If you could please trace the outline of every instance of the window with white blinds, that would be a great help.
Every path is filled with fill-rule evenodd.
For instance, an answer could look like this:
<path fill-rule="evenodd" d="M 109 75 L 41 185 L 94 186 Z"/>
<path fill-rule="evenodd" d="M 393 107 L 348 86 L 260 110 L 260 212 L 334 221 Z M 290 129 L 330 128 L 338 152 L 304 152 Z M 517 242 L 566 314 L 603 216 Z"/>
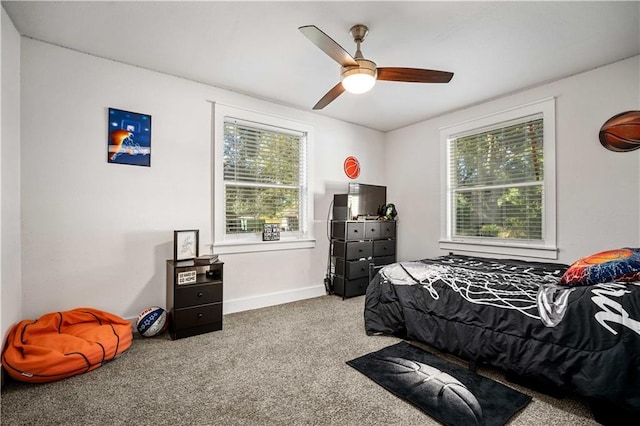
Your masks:
<path fill-rule="evenodd" d="M 467 135 L 457 136 L 450 141 L 450 183 L 452 203 L 452 213 L 454 217 L 453 237 L 477 237 L 522 240 L 542 240 L 544 176 L 544 159 L 543 122 L 541 114 L 501 126 L 497 128 Z"/>
<path fill-rule="evenodd" d="M 305 217 L 307 177 L 306 172 L 306 137 L 305 133 L 225 117 L 224 124 L 223 165 L 225 234 L 249 234 L 262 232 L 264 223 L 275 223 L 280 225 L 281 233 L 299 233 L 303 229 Z"/>
<path fill-rule="evenodd" d="M 444 144 L 443 161 L 442 223 L 440 248 L 448 250 L 459 250 L 531 257 L 557 258 L 556 238 L 555 183 L 555 100 L 550 98 L 446 127 L 441 129 L 441 140 Z"/>

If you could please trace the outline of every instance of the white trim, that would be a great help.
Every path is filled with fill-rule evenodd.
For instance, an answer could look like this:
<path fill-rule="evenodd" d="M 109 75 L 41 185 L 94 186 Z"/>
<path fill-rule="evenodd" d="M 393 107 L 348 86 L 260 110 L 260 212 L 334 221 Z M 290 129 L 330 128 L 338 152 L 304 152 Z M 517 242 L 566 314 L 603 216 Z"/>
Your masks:
<path fill-rule="evenodd" d="M 312 157 L 314 138 L 314 127 L 308 123 L 242 108 L 235 107 L 215 102 L 212 102 L 213 110 L 213 160 L 212 185 L 213 191 L 212 204 L 212 229 L 213 233 L 212 237 L 214 252 L 220 254 L 294 249 L 315 247 L 314 226 L 314 200 L 311 181 L 314 175 Z M 302 227 L 299 238 L 292 240 L 284 240 L 267 242 L 257 241 L 256 234 L 247 235 L 247 240 L 242 240 L 236 235 L 226 236 L 224 226 L 224 182 L 222 162 L 223 154 L 224 128 L 224 117 L 231 117 L 235 119 L 253 123 L 260 123 L 278 128 L 293 130 L 306 135 L 306 155 L 307 175 L 306 190 L 306 217 L 300 221 Z"/>
<path fill-rule="evenodd" d="M 326 290 L 324 285 L 318 285 L 297 289 L 270 293 L 248 297 L 223 301 L 223 314 L 227 314 L 255 309 L 282 304 L 326 295 Z"/>
<path fill-rule="evenodd" d="M 446 126 L 440 128 L 441 156 L 441 215 L 440 248 L 444 250 L 473 251 L 486 253 L 557 259 L 556 210 L 556 200 L 555 97 L 551 97 Z M 535 114 L 542 114 L 544 125 L 543 129 L 544 151 L 544 178 L 543 203 L 544 215 L 542 227 L 543 235 L 543 241 L 536 244 L 521 243 L 517 241 L 472 239 L 456 240 L 452 239 L 451 207 L 449 173 L 450 140 L 453 135 L 467 133 L 471 130 L 491 127 L 495 125 Z"/>
<path fill-rule="evenodd" d="M 447 134 L 455 134 L 467 129 L 480 128 L 505 121 L 530 115 L 534 115 L 541 112 L 542 108 L 543 107 L 537 106 L 551 101 L 555 106 L 555 97 L 550 97 L 505 109 L 504 110 L 448 125 L 440 128 L 440 131 L 461 127 L 461 130 L 448 131 Z M 512 118 L 505 118 L 502 116 L 512 116 Z M 528 110 L 532 112 L 524 112 Z"/>
<path fill-rule="evenodd" d="M 227 254 L 253 252 L 258 252 L 283 250 L 315 248 L 316 239 L 293 239 L 291 240 L 269 241 L 228 241 L 216 243 L 213 244 L 214 253 L 219 254 Z"/>
<path fill-rule="evenodd" d="M 272 125 L 261 122 L 252 121 L 225 114 L 224 117 L 224 123 L 228 122 L 251 128 L 264 130 L 270 132 L 287 134 L 296 137 L 302 137 L 306 134 L 298 130 L 289 128 L 284 126 L 292 124 L 288 120 L 281 126 Z M 280 118 L 264 114 L 270 120 L 280 120 Z M 253 114 L 260 114 L 256 112 L 250 112 Z M 245 110 L 243 113 L 247 113 Z"/>
<path fill-rule="evenodd" d="M 316 285 L 292 290 L 288 290 L 229 300 L 223 300 L 223 315 L 283 304 L 317 297 L 326 296 L 326 290 L 324 285 Z M 139 333 L 137 329 L 137 317 L 124 318 L 131 323 L 133 333 Z"/>
<path fill-rule="evenodd" d="M 509 256 L 513 256 L 548 259 L 557 259 L 558 250 L 554 247 L 549 247 L 538 245 L 525 245 L 490 243 L 475 243 L 440 240 L 440 250 L 454 251 L 473 252 L 487 254 L 496 254 Z"/>

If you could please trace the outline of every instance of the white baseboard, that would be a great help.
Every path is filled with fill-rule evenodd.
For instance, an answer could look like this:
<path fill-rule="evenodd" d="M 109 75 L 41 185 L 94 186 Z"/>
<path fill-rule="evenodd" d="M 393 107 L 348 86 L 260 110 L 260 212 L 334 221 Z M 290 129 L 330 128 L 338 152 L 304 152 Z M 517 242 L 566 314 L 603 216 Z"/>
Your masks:
<path fill-rule="evenodd" d="M 322 296 L 326 294 L 326 288 L 322 285 L 318 285 L 297 289 L 257 295 L 248 297 L 223 301 L 223 315 L 232 313 L 246 311 L 271 306 Z M 132 318 L 124 318 L 132 323 L 134 333 L 138 333 L 136 325 L 137 317 Z"/>
<path fill-rule="evenodd" d="M 271 306 L 322 296 L 326 294 L 326 288 L 322 285 L 296 289 L 264 294 L 238 299 L 224 300 L 223 307 L 223 314 L 227 314 L 255 309 Z"/>

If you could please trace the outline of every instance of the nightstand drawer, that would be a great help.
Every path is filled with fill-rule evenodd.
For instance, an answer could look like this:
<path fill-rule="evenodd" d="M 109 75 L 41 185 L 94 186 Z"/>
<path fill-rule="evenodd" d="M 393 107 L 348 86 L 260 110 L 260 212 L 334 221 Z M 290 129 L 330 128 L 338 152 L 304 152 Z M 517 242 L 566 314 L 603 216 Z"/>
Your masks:
<path fill-rule="evenodd" d="M 213 283 L 189 285 L 179 287 L 175 289 L 175 299 L 174 306 L 176 309 L 219 302 L 222 302 L 222 282 L 218 283 Z"/>
<path fill-rule="evenodd" d="M 213 304 L 203 305 L 190 308 L 176 309 L 175 311 L 174 324 L 176 329 L 184 329 L 222 321 L 222 303 L 215 303 Z"/>

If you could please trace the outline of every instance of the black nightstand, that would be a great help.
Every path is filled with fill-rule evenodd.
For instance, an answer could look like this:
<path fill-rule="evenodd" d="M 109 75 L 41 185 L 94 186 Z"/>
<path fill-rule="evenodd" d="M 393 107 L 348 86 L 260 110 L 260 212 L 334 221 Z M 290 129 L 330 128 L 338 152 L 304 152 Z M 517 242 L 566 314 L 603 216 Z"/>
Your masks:
<path fill-rule="evenodd" d="M 172 339 L 177 339 L 222 329 L 223 319 L 222 311 L 223 303 L 223 262 L 217 262 L 205 266 L 197 265 L 192 261 L 181 261 L 167 260 L 167 310 L 169 317 L 169 324 L 168 328 Z"/>

